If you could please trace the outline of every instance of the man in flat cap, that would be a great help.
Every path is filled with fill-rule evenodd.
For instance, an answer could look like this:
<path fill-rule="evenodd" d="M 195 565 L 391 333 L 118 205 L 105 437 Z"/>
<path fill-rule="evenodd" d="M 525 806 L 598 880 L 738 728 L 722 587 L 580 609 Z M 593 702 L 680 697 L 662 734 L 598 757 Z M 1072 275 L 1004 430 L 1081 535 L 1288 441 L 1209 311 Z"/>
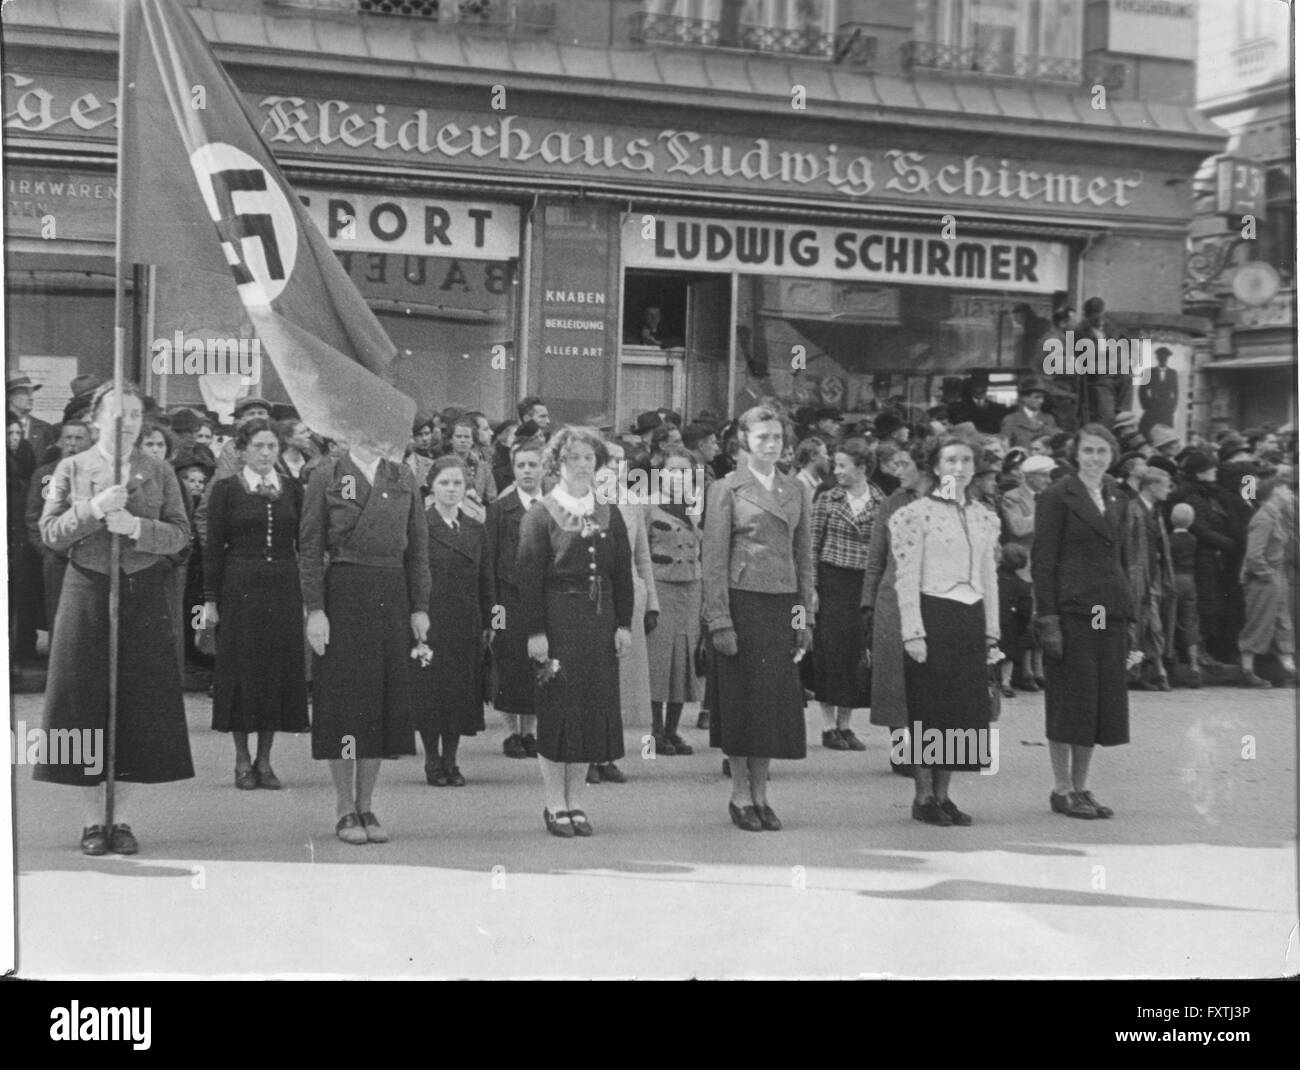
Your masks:
<path fill-rule="evenodd" d="M 1029 448 L 1035 438 L 1057 433 L 1059 429 L 1053 417 L 1042 411 L 1046 395 L 1046 388 L 1042 381 L 1035 377 L 1026 377 L 1019 383 L 1019 404 L 1016 410 L 1008 414 L 1003 418 L 999 432 L 1010 448 Z"/>

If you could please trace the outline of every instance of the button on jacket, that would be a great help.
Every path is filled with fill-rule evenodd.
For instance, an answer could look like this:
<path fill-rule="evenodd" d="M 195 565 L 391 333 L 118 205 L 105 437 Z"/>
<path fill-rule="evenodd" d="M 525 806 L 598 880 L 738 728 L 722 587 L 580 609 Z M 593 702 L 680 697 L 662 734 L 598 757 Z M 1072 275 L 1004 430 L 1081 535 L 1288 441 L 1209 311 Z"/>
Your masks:
<path fill-rule="evenodd" d="M 1091 615 L 1101 606 L 1109 617 L 1129 620 L 1135 613 L 1127 575 L 1124 530 L 1126 501 L 1112 478 L 1104 478 L 1102 492 L 1106 508 L 1103 516 L 1079 476 L 1070 475 L 1049 486 L 1036 498 L 1034 537 L 1031 562 L 1036 610 L 1039 615 L 1078 614 Z"/>
<path fill-rule="evenodd" d="M 109 573 L 112 537 L 105 520 L 95 518 L 90 500 L 101 491 L 116 484 L 116 462 L 108 459 L 98 447 L 93 447 L 59 462 L 51 478 L 39 528 L 44 545 L 54 551 L 67 551 L 72 564 L 104 575 Z M 159 557 L 180 553 L 189 546 L 191 530 L 179 483 L 169 464 L 137 451 L 130 455 L 124 481 L 129 493 L 125 511 L 140 518 L 139 538 L 122 538 L 121 571 L 130 574 L 156 564 Z"/>
<path fill-rule="evenodd" d="M 689 583 L 701 579 L 701 554 L 703 533 L 696 518 L 687 513 L 685 517 L 674 515 L 655 505 L 651 512 L 648 531 L 650 556 L 656 583 Z"/>
<path fill-rule="evenodd" d="M 405 569 L 411 607 L 426 607 L 429 599 L 428 534 L 425 513 L 411 468 L 382 459 L 377 468 L 373 487 L 349 454 L 324 460 L 311 476 L 305 498 L 299 534 L 300 570 L 304 602 L 308 611 L 324 610 L 325 554 L 331 564 L 350 563 L 374 567 Z"/>
<path fill-rule="evenodd" d="M 774 471 L 772 492 L 766 490 L 747 466 L 714 483 L 707 503 L 703 557 L 703 616 L 710 632 L 732 628 L 729 595 L 730 588 L 761 593 L 797 593 L 806 613 L 806 627 L 813 627 L 814 569 L 811 533 L 812 501 L 808 488 L 793 477 Z"/>

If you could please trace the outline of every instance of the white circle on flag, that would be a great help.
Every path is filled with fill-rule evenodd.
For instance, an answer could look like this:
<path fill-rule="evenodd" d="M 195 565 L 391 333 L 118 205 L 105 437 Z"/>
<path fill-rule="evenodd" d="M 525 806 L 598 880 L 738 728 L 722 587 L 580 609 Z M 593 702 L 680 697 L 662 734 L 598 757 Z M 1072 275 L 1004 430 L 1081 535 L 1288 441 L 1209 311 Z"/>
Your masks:
<path fill-rule="evenodd" d="M 244 302 L 268 306 L 283 291 L 293 273 L 298 243 L 298 228 L 290 199 L 275 177 L 254 157 L 229 143 L 208 143 L 192 153 L 189 160 L 210 215 L 216 225 L 224 253 Z"/>

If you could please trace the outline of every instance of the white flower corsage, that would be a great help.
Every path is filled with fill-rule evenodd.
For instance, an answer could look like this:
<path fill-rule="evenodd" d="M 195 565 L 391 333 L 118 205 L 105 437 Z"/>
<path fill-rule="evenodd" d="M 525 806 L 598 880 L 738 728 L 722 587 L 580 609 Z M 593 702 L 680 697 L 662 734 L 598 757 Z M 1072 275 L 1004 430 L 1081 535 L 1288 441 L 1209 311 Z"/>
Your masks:
<path fill-rule="evenodd" d="M 421 669 L 428 668 L 432 661 L 433 657 L 433 651 L 425 642 L 421 641 L 417 645 L 413 647 L 410 653 L 411 658 L 418 659 Z"/>

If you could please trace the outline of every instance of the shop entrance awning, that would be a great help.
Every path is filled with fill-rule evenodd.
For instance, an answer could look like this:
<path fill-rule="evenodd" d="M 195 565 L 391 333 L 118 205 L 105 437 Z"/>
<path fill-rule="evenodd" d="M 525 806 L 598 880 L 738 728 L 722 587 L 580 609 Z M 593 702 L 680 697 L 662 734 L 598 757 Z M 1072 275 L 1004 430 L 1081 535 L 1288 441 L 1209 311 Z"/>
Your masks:
<path fill-rule="evenodd" d="M 1211 362 L 1196 370 L 1207 372 L 1218 371 L 1242 371 L 1293 366 L 1297 363 L 1295 355 L 1281 354 L 1269 354 L 1256 356 L 1233 358 Z"/>

